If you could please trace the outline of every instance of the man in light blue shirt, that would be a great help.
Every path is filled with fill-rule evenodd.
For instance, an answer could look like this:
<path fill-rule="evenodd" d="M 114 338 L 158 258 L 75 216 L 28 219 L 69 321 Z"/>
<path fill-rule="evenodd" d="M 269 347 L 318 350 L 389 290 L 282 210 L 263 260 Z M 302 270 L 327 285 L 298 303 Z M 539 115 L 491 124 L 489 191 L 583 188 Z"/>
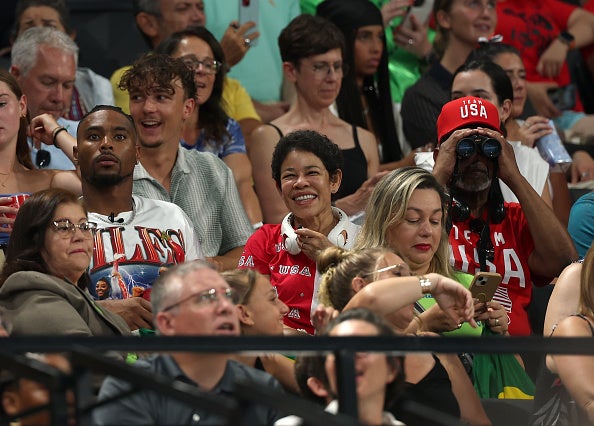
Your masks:
<path fill-rule="evenodd" d="M 78 122 L 67 120 L 61 117 L 63 113 L 69 109 L 74 85 L 78 55 L 78 48 L 69 36 L 58 30 L 48 27 L 37 27 L 28 29 L 18 37 L 12 48 L 12 63 L 10 69 L 27 98 L 29 111 L 32 117 L 44 114 L 49 114 L 75 138 Z M 35 142 L 30 139 L 31 157 L 34 164 L 39 168 L 70 170 L 75 168 L 72 159 L 72 153 L 68 146 L 60 148 L 42 143 L 37 147 Z"/>

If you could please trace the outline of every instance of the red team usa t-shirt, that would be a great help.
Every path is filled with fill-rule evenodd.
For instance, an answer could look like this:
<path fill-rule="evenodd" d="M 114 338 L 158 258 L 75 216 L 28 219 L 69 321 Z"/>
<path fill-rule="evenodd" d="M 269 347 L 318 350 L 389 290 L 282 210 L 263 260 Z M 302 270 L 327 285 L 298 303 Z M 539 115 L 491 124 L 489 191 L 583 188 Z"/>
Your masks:
<path fill-rule="evenodd" d="M 284 247 L 280 224 L 273 225 L 264 225 L 252 235 L 246 244 L 238 265 L 239 268 L 245 268 L 254 269 L 265 275 L 269 275 L 272 285 L 276 287 L 280 298 L 289 308 L 289 312 L 284 318 L 284 323 L 289 327 L 303 330 L 310 334 L 314 334 L 314 329 L 311 320 L 312 305 L 319 283 L 316 277 L 316 262 L 302 252 L 296 255 L 289 254 Z"/>
<path fill-rule="evenodd" d="M 502 223 L 498 224 L 489 224 L 491 241 L 494 248 L 494 258 L 492 262 L 487 261 L 488 272 L 496 272 L 502 275 L 503 279 L 493 299 L 505 307 L 510 318 L 509 331 L 510 335 L 530 335 L 531 330 L 526 309 L 531 300 L 532 288 L 531 276 L 528 264 L 529 257 L 534 249 L 534 245 L 524 213 L 518 203 L 505 203 L 506 215 Z M 474 275 L 480 268 L 477 248 L 480 235 L 470 230 L 469 224 L 473 217 L 464 222 L 454 222 L 449 235 L 453 265 L 456 269 Z M 486 220 L 486 213 L 482 220 Z"/>

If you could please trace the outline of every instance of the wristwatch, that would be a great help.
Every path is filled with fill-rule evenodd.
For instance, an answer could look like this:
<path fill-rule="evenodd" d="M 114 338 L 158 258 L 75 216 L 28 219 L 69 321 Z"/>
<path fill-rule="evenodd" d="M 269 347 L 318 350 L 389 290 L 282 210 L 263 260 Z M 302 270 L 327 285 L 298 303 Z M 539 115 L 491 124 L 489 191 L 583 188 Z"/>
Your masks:
<path fill-rule="evenodd" d="M 570 33 L 566 31 L 561 31 L 563 32 L 560 32 L 557 38 L 563 43 L 567 45 L 570 51 L 571 50 L 575 48 L 575 37 Z"/>
<path fill-rule="evenodd" d="M 419 282 L 421 289 L 422 294 L 430 294 L 432 285 L 431 281 L 425 276 L 418 276 Z"/>

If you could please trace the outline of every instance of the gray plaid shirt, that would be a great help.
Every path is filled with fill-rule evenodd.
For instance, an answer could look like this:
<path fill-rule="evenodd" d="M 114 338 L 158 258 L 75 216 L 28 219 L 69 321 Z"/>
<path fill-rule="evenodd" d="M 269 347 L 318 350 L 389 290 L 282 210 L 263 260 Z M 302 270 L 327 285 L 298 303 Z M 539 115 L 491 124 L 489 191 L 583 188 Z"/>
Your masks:
<path fill-rule="evenodd" d="M 171 192 L 167 191 L 157 180 L 152 177 L 140 163 L 135 166 L 133 193 L 145 197 L 171 202 L 177 205 L 189 216 L 200 241 L 205 256 L 210 257 L 223 254 L 237 247 L 244 245 L 254 231 L 242 205 L 231 170 L 216 155 L 186 149 L 180 146 L 175 164 L 171 173 Z"/>

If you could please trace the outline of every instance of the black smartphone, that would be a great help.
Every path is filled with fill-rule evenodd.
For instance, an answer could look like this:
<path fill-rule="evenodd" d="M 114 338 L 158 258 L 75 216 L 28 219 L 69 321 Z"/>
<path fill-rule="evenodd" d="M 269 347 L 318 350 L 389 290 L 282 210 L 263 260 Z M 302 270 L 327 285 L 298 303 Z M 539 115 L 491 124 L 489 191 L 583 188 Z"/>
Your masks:
<path fill-rule="evenodd" d="M 576 104 L 576 86 L 573 84 L 569 84 L 563 87 L 551 88 L 546 91 L 548 95 L 555 107 L 561 111 L 570 110 L 574 108 Z"/>

